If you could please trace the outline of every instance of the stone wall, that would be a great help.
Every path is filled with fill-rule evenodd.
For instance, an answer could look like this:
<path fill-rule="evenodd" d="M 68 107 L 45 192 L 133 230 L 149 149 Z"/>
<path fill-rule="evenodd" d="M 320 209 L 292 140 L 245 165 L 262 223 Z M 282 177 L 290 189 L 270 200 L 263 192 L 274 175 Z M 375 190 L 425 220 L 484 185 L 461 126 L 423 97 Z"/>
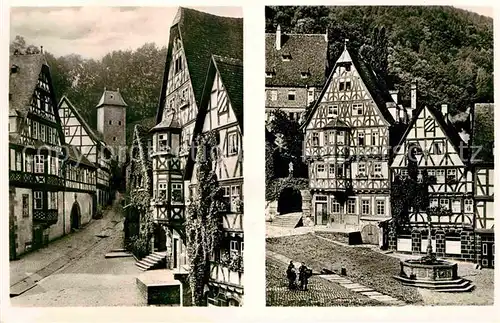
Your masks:
<path fill-rule="evenodd" d="M 59 213 L 58 218 L 58 222 L 48 228 L 46 233 L 49 237 L 49 242 L 71 232 L 71 211 L 74 203 L 77 202 L 80 208 L 80 225 L 85 225 L 91 221 L 93 209 L 93 194 L 80 192 L 59 192 L 58 197 L 58 207 Z"/>
<path fill-rule="evenodd" d="M 303 225 L 306 226 L 312 226 L 314 225 L 314 221 L 312 211 L 312 196 L 309 189 L 305 189 L 300 191 L 302 198 L 302 205 L 303 221 Z"/>
<path fill-rule="evenodd" d="M 32 190 L 27 188 L 14 188 L 15 193 L 12 200 L 14 216 L 13 217 L 14 223 L 16 251 L 16 257 L 30 250 L 32 246 L 33 240 L 33 207 Z M 23 215 L 23 208 L 22 201 L 23 195 L 28 195 L 28 216 Z"/>

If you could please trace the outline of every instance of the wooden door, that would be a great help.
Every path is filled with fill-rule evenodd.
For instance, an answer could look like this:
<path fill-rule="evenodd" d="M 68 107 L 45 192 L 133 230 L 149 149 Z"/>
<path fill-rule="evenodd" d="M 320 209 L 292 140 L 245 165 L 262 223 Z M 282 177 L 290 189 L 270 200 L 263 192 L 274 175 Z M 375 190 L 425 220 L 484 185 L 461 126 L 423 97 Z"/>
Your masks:
<path fill-rule="evenodd" d="M 179 240 L 174 238 L 173 241 L 173 268 L 177 268 L 178 266 L 178 244 Z"/>
<path fill-rule="evenodd" d="M 316 203 L 315 208 L 316 213 L 315 215 L 315 219 L 316 225 L 326 225 L 328 221 L 327 208 L 327 203 Z"/>

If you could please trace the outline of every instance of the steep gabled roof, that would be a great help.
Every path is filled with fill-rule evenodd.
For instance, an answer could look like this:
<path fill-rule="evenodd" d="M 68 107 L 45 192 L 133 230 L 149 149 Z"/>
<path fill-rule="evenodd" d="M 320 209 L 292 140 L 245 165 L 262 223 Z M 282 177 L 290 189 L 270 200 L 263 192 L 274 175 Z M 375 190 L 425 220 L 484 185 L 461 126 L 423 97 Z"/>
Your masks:
<path fill-rule="evenodd" d="M 19 134 L 25 126 L 32 97 L 37 86 L 40 73 L 44 72 L 47 76 L 51 100 L 54 106 L 54 113 L 61 144 L 65 143 L 61 126 L 61 122 L 57 107 L 57 101 L 51 77 L 50 70 L 43 52 L 36 54 L 14 54 L 10 56 L 9 61 L 10 76 L 9 77 L 9 115 L 16 115 L 21 117 L 20 129 Z"/>
<path fill-rule="evenodd" d="M 69 159 L 73 161 L 77 162 L 90 167 L 96 168 L 97 166 L 86 158 L 81 152 L 78 147 L 73 145 L 66 144 L 62 147 L 68 152 Z"/>
<path fill-rule="evenodd" d="M 185 55 L 188 69 L 196 103 L 199 107 L 200 103 L 207 71 L 212 55 L 218 55 L 236 58 L 237 59 L 243 59 L 243 19 L 218 16 L 191 9 L 180 7 L 172 26 L 170 30 L 170 35 L 162 87 L 159 105 L 157 112 L 156 122 L 159 123 L 161 120 L 165 103 L 166 88 L 167 84 L 169 67 L 172 59 L 172 52 L 173 42 L 180 37 Z"/>
<path fill-rule="evenodd" d="M 98 108 L 104 105 L 111 106 L 126 107 L 128 106 L 126 102 L 124 100 L 119 91 L 119 89 L 117 89 L 117 91 L 106 90 L 106 88 L 105 88 L 100 100 L 97 105 L 96 108 Z"/>
<path fill-rule="evenodd" d="M 214 55 L 211 60 L 207 75 L 195 125 L 192 138 L 192 148 L 195 147 L 197 135 L 202 132 L 203 126 L 208 109 L 208 103 L 210 99 L 213 84 L 217 71 L 221 77 L 223 85 L 228 95 L 231 106 L 238 122 L 239 126 L 243 134 L 243 61 L 232 58 L 217 56 Z M 192 175 L 195 161 L 190 157 L 187 162 L 185 174 L 185 179 L 189 179 Z"/>
<path fill-rule="evenodd" d="M 479 149 L 477 156 L 474 159 L 478 161 L 478 163 L 494 163 L 494 157 L 494 107 L 494 103 L 476 103 L 473 110 L 472 135 L 470 139 L 473 152 L 474 150 Z"/>
<path fill-rule="evenodd" d="M 462 140 L 457 130 L 450 121 L 447 121 L 440 111 L 434 108 L 419 106 L 415 112 L 411 121 L 402 136 L 396 147 L 401 147 L 406 139 L 408 134 L 416 123 L 417 120 L 424 109 L 427 108 L 441 128 L 450 142 L 451 142 L 457 152 L 465 163 L 468 161 L 468 157 L 469 153 L 466 143 Z M 462 155 L 460 154 L 461 146 L 465 153 Z"/>
<path fill-rule="evenodd" d="M 324 85 L 319 97 L 314 104 L 313 108 L 309 112 L 304 121 L 301 127 L 305 128 L 310 121 L 329 86 L 337 67 L 341 64 L 348 62 L 352 62 L 374 101 L 385 119 L 390 125 L 394 125 L 395 121 L 387 106 L 387 103 L 395 103 L 387 88 L 384 80 L 377 76 L 373 70 L 360 58 L 358 54 L 353 51 L 349 51 L 347 45 L 337 60 L 327 80 Z"/>
<path fill-rule="evenodd" d="M 213 60 L 215 66 L 218 71 L 228 95 L 234 112 L 238 121 L 240 127 L 243 132 L 243 62 L 242 60 L 225 57 L 214 55 Z M 212 84 L 205 84 L 204 92 L 211 91 Z M 206 87 L 210 87 L 210 90 Z"/>
<path fill-rule="evenodd" d="M 91 138 L 99 144 L 105 145 L 104 140 L 101 134 L 90 127 L 88 124 L 78 111 L 78 110 L 66 96 L 64 95 L 61 99 L 58 105 L 58 109 L 61 109 L 62 102 L 66 102 L 67 106 L 72 110 L 82 127 L 84 128 Z"/>
<path fill-rule="evenodd" d="M 267 33 L 265 36 L 266 58 L 266 73 L 271 71 L 274 75 L 270 78 L 266 77 L 266 86 L 278 86 L 301 87 L 309 86 L 318 87 L 323 86 L 326 78 L 328 43 L 325 34 L 281 34 L 281 49 L 276 49 L 276 33 Z M 302 77 L 300 73 L 309 73 L 308 77 Z M 290 59 L 284 60 L 283 55 L 288 55 Z"/>

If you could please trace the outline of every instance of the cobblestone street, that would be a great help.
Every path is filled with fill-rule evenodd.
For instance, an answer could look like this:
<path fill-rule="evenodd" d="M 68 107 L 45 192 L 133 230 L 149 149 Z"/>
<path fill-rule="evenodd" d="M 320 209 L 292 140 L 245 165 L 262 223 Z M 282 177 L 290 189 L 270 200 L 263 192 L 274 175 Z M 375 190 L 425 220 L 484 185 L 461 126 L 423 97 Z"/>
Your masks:
<path fill-rule="evenodd" d="M 11 299 L 11 305 L 16 306 L 136 306 L 145 305 L 141 298 L 137 288 L 135 278 L 140 272 L 135 265 L 134 257 L 114 258 L 105 258 L 105 254 L 111 250 L 123 248 L 123 218 L 120 206 L 118 204 L 106 211 L 102 219 L 92 221 L 85 227 L 48 245 L 46 248 L 27 254 L 19 260 L 10 262 L 10 271 L 11 293 L 22 293 Z"/>

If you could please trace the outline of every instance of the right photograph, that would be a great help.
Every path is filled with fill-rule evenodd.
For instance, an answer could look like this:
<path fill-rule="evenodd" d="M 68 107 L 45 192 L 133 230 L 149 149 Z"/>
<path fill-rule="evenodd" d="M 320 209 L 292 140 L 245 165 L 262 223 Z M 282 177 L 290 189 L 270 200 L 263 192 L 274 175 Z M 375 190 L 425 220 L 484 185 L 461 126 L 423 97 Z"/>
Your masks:
<path fill-rule="evenodd" d="M 494 176 L 493 7 L 396 6 L 267 6 L 266 10 L 265 63 L 266 249 L 266 306 L 394 306 L 417 305 L 494 305 Z"/>

